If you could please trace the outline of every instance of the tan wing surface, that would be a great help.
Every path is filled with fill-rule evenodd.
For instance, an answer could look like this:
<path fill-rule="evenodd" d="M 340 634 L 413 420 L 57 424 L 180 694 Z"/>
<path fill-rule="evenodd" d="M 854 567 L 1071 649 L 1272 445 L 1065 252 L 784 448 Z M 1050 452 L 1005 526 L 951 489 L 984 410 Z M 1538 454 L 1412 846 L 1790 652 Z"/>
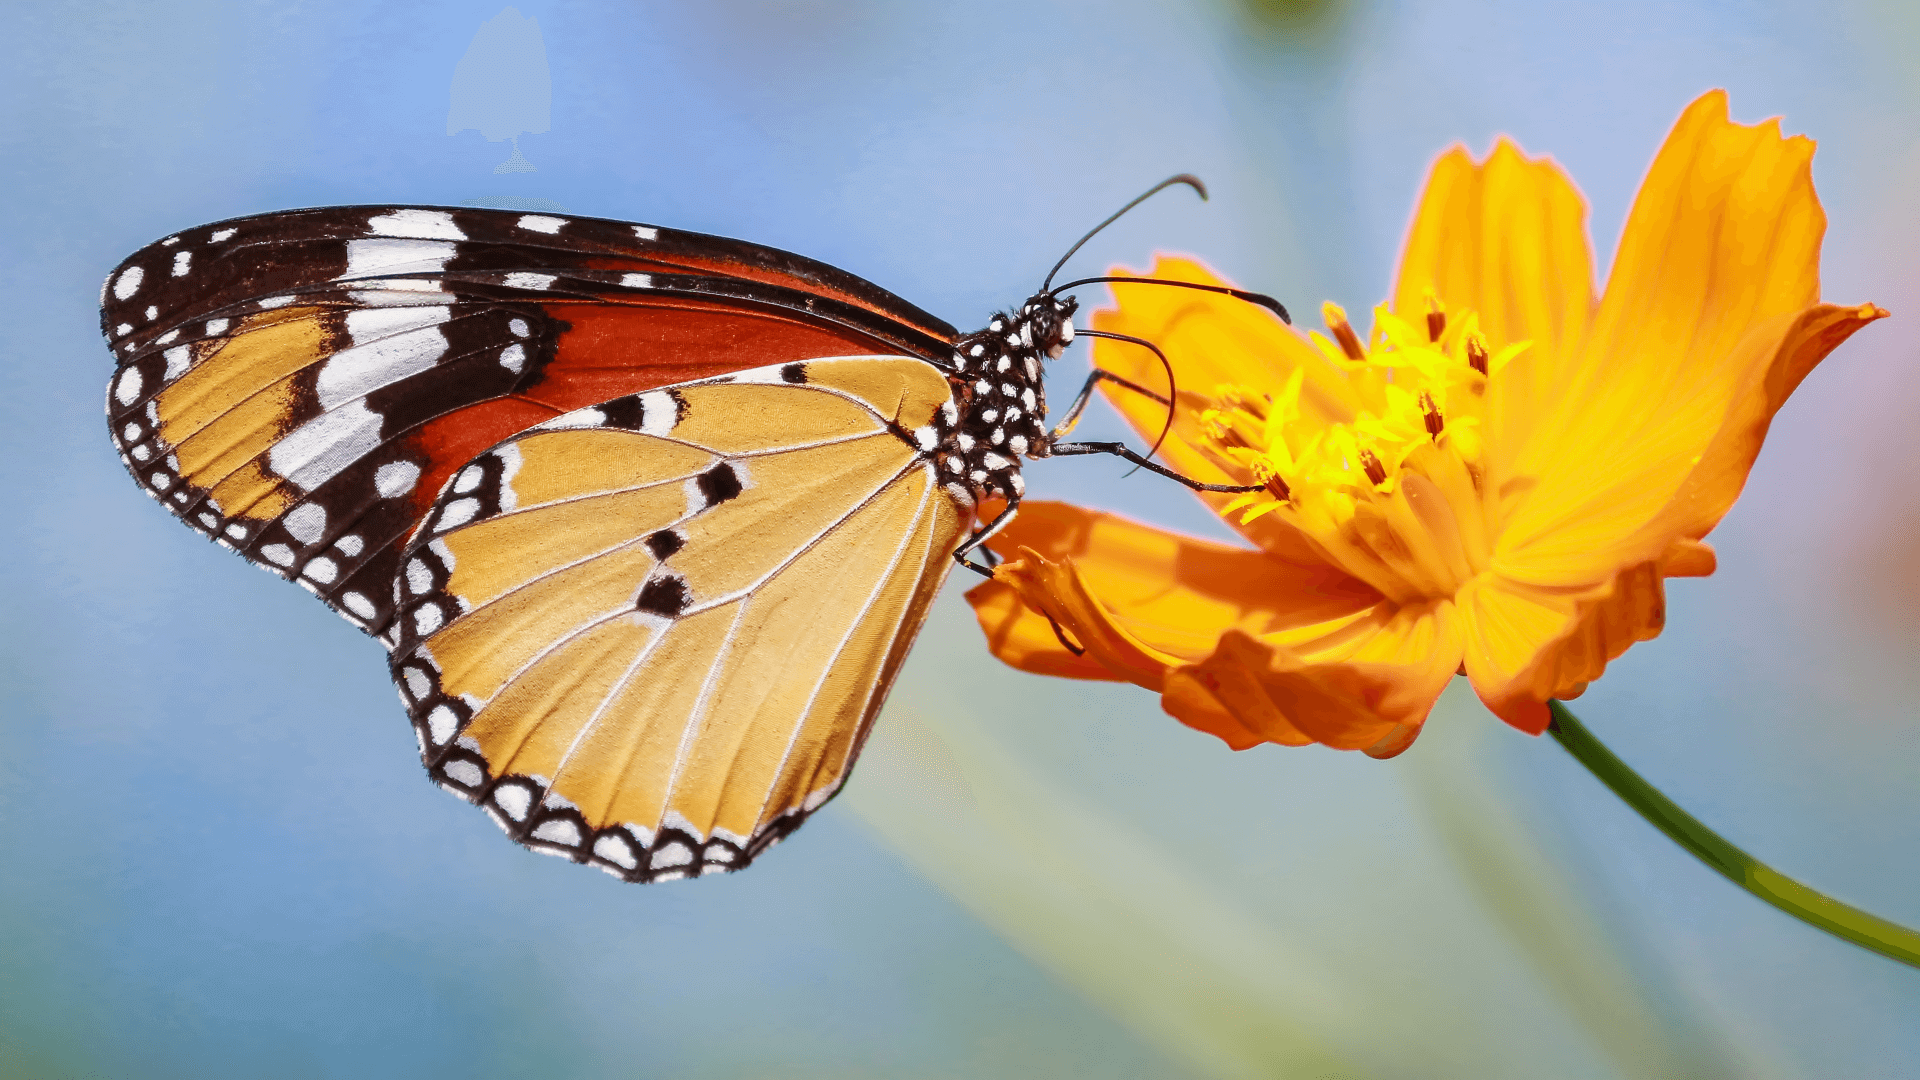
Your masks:
<path fill-rule="evenodd" d="M 549 422 L 499 444 L 452 478 L 408 549 L 398 583 L 399 639 L 391 664 L 431 774 L 445 788 L 484 806 L 515 840 L 643 882 L 737 869 L 794 829 L 841 787 L 972 518 L 937 481 L 928 453 L 951 397 L 945 378 L 926 362 L 902 357 L 842 357 L 761 369 L 621 398 Z"/>

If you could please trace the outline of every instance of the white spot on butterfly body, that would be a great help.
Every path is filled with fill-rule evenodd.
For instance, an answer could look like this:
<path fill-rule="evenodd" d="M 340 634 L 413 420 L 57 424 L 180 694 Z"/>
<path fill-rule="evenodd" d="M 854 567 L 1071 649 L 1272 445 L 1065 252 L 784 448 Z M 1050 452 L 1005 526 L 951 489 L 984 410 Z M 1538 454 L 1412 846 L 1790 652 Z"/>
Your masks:
<path fill-rule="evenodd" d="M 465 494 L 470 492 L 477 488 L 484 477 L 484 470 L 475 464 L 462 470 L 455 479 L 453 489 L 456 493 Z"/>
<path fill-rule="evenodd" d="M 444 614 L 438 605 L 433 603 L 424 603 L 413 612 L 416 634 L 424 637 L 439 629 L 444 622 Z"/>
<path fill-rule="evenodd" d="M 515 317 L 509 321 L 508 327 L 511 333 L 517 337 L 524 338 L 528 336 L 530 331 L 528 323 L 522 318 Z"/>
<path fill-rule="evenodd" d="M 185 373 L 191 364 L 191 346 L 181 345 L 166 350 L 163 354 L 166 361 L 166 368 L 163 374 L 163 381 L 170 381 Z"/>
<path fill-rule="evenodd" d="M 992 471 L 998 471 L 1006 469 L 1014 463 L 999 454 L 989 451 L 982 456 L 981 465 L 985 468 Z"/>
<path fill-rule="evenodd" d="M 268 561 L 276 565 L 284 567 L 290 566 L 295 560 L 294 552 L 284 544 L 271 544 L 263 546 L 258 553 Z"/>
<path fill-rule="evenodd" d="M 205 326 L 205 333 L 209 336 L 223 335 L 230 325 L 230 320 L 223 318 L 208 321 Z"/>
<path fill-rule="evenodd" d="M 442 770 L 446 776 L 467 788 L 477 788 L 485 778 L 479 766 L 472 761 L 461 759 L 448 763 Z"/>
<path fill-rule="evenodd" d="M 141 373 L 137 367 L 128 367 L 122 374 L 115 385 L 115 397 L 123 406 L 130 405 L 139 397 L 143 384 Z"/>
<path fill-rule="evenodd" d="M 368 228 L 371 235 L 400 238 L 459 241 L 467 239 L 448 212 L 409 208 L 404 208 L 369 218 Z M 216 233 L 212 238 L 216 242 L 227 238 Z M 228 237 L 233 230 L 227 230 Z"/>
<path fill-rule="evenodd" d="M 480 504 L 478 500 L 470 498 L 462 498 L 449 503 L 441 513 L 436 528 L 441 532 L 460 526 L 471 520 L 479 512 Z"/>
<path fill-rule="evenodd" d="M 540 291 L 548 289 L 557 279 L 557 275 L 528 272 L 513 272 L 504 275 L 503 284 L 510 288 Z"/>
<path fill-rule="evenodd" d="M 232 228 L 229 228 L 213 232 L 209 237 L 209 242 L 216 243 L 224 242 L 236 234 L 236 229 Z"/>
<path fill-rule="evenodd" d="M 1002 356 L 998 361 L 996 365 L 996 371 L 1003 373 L 1009 370 L 1011 366 L 1011 359 L 1006 356 Z"/>
<path fill-rule="evenodd" d="M 154 339 L 153 344 L 158 345 L 167 345 L 179 337 L 180 330 L 176 328 Z"/>
<path fill-rule="evenodd" d="M 225 532 L 229 536 L 237 540 L 246 540 L 249 531 L 243 526 L 237 523 L 233 523 L 226 526 Z"/>
<path fill-rule="evenodd" d="M 133 459 L 144 463 L 151 458 L 152 454 L 151 448 L 143 444 L 132 447 L 131 454 Z"/>
<path fill-rule="evenodd" d="M 950 399 L 941 406 L 943 420 L 948 427 L 954 426 L 958 421 L 958 411 L 954 402 Z"/>
<path fill-rule="evenodd" d="M 172 277 L 183 277 L 189 272 L 192 258 L 192 252 L 183 250 L 175 254 L 172 266 Z"/>
<path fill-rule="evenodd" d="M 551 818 L 535 827 L 531 835 L 533 839 L 569 847 L 578 846 L 582 839 L 578 826 L 571 820 L 566 818 Z"/>
<path fill-rule="evenodd" d="M 418 239 L 366 239 L 347 241 L 347 270 L 335 280 L 344 280 L 408 274 L 437 274 L 444 271 L 445 263 L 455 255 L 457 249 L 453 243 Z"/>
<path fill-rule="evenodd" d="M 149 305 L 145 310 L 144 315 L 146 319 L 150 321 L 158 317 L 158 309 L 156 305 Z"/>
<path fill-rule="evenodd" d="M 303 544 L 312 544 L 319 540 L 325 528 L 327 515 L 324 508 L 317 504 L 309 502 L 299 505 L 286 515 L 282 523 L 287 532 Z"/>
<path fill-rule="evenodd" d="M 319 371 L 315 390 L 323 409 L 332 409 L 369 392 L 430 369 L 449 348 L 448 338 L 438 325 L 448 319 L 449 307 L 435 306 L 363 309 L 348 313 L 347 328 L 356 344 L 335 354 Z"/>
<path fill-rule="evenodd" d="M 423 698 L 431 691 L 431 683 L 425 672 L 417 666 L 409 665 L 402 668 L 402 676 L 406 689 L 411 697 L 416 700 Z M 436 738 L 436 742 L 444 741 Z"/>
<path fill-rule="evenodd" d="M 265 298 L 256 302 L 258 307 L 262 309 L 272 309 L 284 306 L 292 302 L 296 298 L 290 295 Z"/>
<path fill-rule="evenodd" d="M 629 273 L 622 276 L 620 284 L 625 287 L 643 289 L 652 289 L 652 279 L 650 274 Z"/>
<path fill-rule="evenodd" d="M 115 331 L 116 336 L 123 336 L 132 332 L 134 328 L 131 323 L 121 323 L 116 326 Z M 132 348 L 129 344 L 128 349 Z"/>
<path fill-rule="evenodd" d="M 338 570 L 337 564 L 327 557 L 321 556 L 310 560 L 303 569 L 304 576 L 322 584 L 331 584 L 337 576 Z"/>
<path fill-rule="evenodd" d="M 267 462 L 275 473 L 307 491 L 312 490 L 376 448 L 380 442 L 381 415 L 367 408 L 363 400 L 354 400 L 331 411 L 322 413 L 285 436 L 270 449 Z"/>
<path fill-rule="evenodd" d="M 557 234 L 562 227 L 569 223 L 567 219 L 538 215 L 524 215 L 516 223 L 518 228 L 550 235 Z"/>
<path fill-rule="evenodd" d="M 1030 411 L 1036 408 L 1036 398 L 1032 388 L 1028 388 L 1022 391 L 1021 400 L 1024 406 Z"/>
<path fill-rule="evenodd" d="M 1028 441 L 1025 436 L 1017 435 L 1008 440 L 1008 447 L 1014 454 L 1023 456 L 1027 453 L 1029 445 Z"/>
<path fill-rule="evenodd" d="M 606 413 L 597 407 L 585 407 L 562 415 L 541 426 L 545 428 L 567 428 L 600 427 L 606 423 Z"/>
<path fill-rule="evenodd" d="M 430 739 L 436 745 L 445 745 L 459 728 L 459 716 L 447 705 L 441 704 L 431 710 L 427 718 Z M 410 673 L 416 669 L 409 669 Z"/>
<path fill-rule="evenodd" d="M 643 225 L 633 225 L 633 231 L 637 238 L 644 241 L 653 241 L 657 239 L 657 231 L 655 228 Z"/>
<path fill-rule="evenodd" d="M 502 350 L 499 359 L 499 363 L 508 370 L 517 374 L 521 372 L 525 363 L 526 356 L 524 347 L 518 344 L 513 344 Z"/>
<path fill-rule="evenodd" d="M 523 461 L 518 444 L 510 444 L 494 451 L 494 456 L 501 461 L 501 477 L 495 493 L 501 513 L 513 510 L 517 505 L 517 493 L 511 485 Z M 440 553 L 446 566 L 450 569 L 454 564 L 451 554 L 445 550 L 445 545 L 435 541 L 435 550 Z"/>
<path fill-rule="evenodd" d="M 410 593 L 416 596 L 425 594 L 431 589 L 433 584 L 431 571 L 419 558 L 410 559 L 405 569 L 405 576 Z"/>
<path fill-rule="evenodd" d="M 494 803 L 516 821 L 524 820 L 532 802 L 530 790 L 523 784 L 501 784 L 494 792 L 492 798 Z"/>
<path fill-rule="evenodd" d="M 116 299 L 123 301 L 127 300 L 137 292 L 144 278 L 144 272 L 141 267 L 133 266 L 123 271 L 115 281 L 113 285 L 113 292 Z"/>
<path fill-rule="evenodd" d="M 640 400 L 642 408 L 642 433 L 657 436 L 664 436 L 670 433 L 678 420 L 678 407 L 672 395 L 665 391 L 651 391 L 641 395 Z"/>
<path fill-rule="evenodd" d="M 376 470 L 374 479 L 376 491 L 384 498 L 394 498 L 410 492 L 416 484 L 421 472 L 419 466 L 410 461 L 404 460 L 386 463 Z"/>
<path fill-rule="evenodd" d="M 592 850 L 594 855 L 603 860 L 630 871 L 637 867 L 637 858 L 631 845 L 616 834 L 609 833 L 600 837 L 594 842 Z"/>
<path fill-rule="evenodd" d="M 916 429 L 913 433 L 916 442 L 922 451 L 932 451 L 938 444 L 938 437 L 933 427 L 929 425 Z"/>
<path fill-rule="evenodd" d="M 694 857 L 691 849 L 683 843 L 676 841 L 664 846 L 652 854 L 650 868 L 655 869 L 684 866 L 690 864 Z"/>
<path fill-rule="evenodd" d="M 363 549 L 363 541 L 359 536 L 350 534 L 341 537 L 335 541 L 335 548 L 350 558 L 358 556 Z"/>
<path fill-rule="evenodd" d="M 177 234 L 163 239 L 159 242 L 163 246 L 172 246 L 177 244 L 180 238 Z"/>

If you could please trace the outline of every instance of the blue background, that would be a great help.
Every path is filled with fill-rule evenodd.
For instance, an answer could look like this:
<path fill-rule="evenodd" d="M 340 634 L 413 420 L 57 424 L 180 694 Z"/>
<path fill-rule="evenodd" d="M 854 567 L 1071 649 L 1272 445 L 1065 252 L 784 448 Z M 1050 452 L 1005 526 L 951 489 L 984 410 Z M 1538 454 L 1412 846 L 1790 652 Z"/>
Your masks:
<path fill-rule="evenodd" d="M 1601 277 L 1639 178 L 1679 109 L 1707 87 L 1728 86 L 1736 120 L 1773 116 L 1821 141 L 1814 174 L 1831 220 L 1823 271 L 1827 297 L 1894 309 L 1811 376 L 1777 422 L 1745 496 L 1718 532 L 1719 574 L 1673 585 L 1668 632 L 1631 652 L 1576 707 L 1601 735 L 1681 803 L 1781 870 L 1906 925 L 1920 925 L 1920 577 L 1915 318 L 1920 316 L 1920 70 L 1910 59 L 1920 22 L 1897 3 L 1374 3 L 580 4 L 528 0 L 552 66 L 552 130 L 519 140 L 536 173 L 495 175 L 507 145 L 445 132 L 452 70 L 497 2 L 16 4 L 0 7 L 0 243 L 0 492 L 0 1075 L 42 1077 L 403 1076 L 948 1077 L 1260 1075 L 1466 1077 L 1639 1076 L 1610 1019 L 1642 1008 L 1640 1032 L 1708 1075 L 1887 1078 L 1920 1076 L 1920 975 L 1790 921 L 1715 878 L 1617 804 L 1553 745 L 1497 728 L 1465 693 L 1448 694 L 1420 745 L 1396 762 L 1267 746 L 1238 755 L 1166 718 L 1144 690 L 1035 680 L 987 658 L 955 587 L 942 599 L 875 738 L 873 773 L 747 874 L 645 889 L 515 849 L 475 812 L 425 784 L 378 648 L 304 595 L 199 540 L 136 494 L 105 439 L 96 298 L 106 270 L 143 243 L 198 222 L 301 205 L 540 198 L 577 212 L 724 233 L 803 252 L 870 278 L 966 328 L 1025 296 L 1071 239 L 1145 185 L 1178 170 L 1205 176 L 1214 201 L 1165 194 L 1101 236 L 1075 264 L 1085 271 L 1179 249 L 1308 313 L 1327 297 L 1362 311 L 1382 297 L 1427 162 L 1456 139 L 1483 153 L 1496 131 L 1561 160 L 1589 197 Z M 1143 882 L 1185 882 L 1195 894 L 1112 928 L 1114 943 L 1152 941 L 1167 927 L 1284 939 L 1312 962 L 1251 964 L 1247 978 L 1318 995 L 1323 1014 L 1169 995 L 1200 953 L 1109 950 L 1100 970 L 1053 946 L 1100 929 L 1021 897 L 1158 895 Z M 972 872 L 904 824 L 914 768 L 961 785 L 953 822 L 993 813 L 1009 769 L 1034 779 L 1059 819 L 999 816 L 1091 859 L 1067 819 L 1117 843 L 1099 881 L 1054 882 L 1045 859 Z M 1217 536 L 1221 527 L 1175 489 L 1103 460 L 1034 467 L 1031 490 Z M 1485 827 L 1522 830 L 1531 856 L 1503 877 L 1439 808 L 1466 806 Z M 1186 1010 L 1204 1019 L 1247 1014 L 1245 1054 L 1159 1021 Z M 1625 998 L 1593 997 L 1594 955 L 1621 966 Z M 1281 1037 L 1291 1023 L 1325 1044 L 1310 1053 Z"/>

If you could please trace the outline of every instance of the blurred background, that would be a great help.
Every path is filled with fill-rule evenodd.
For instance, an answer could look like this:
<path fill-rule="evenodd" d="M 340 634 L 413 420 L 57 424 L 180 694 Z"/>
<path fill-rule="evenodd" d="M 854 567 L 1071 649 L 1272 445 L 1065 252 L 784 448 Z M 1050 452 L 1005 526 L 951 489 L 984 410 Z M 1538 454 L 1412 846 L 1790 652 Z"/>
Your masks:
<path fill-rule="evenodd" d="M 28 1077 L 696 1077 L 1911 1078 L 1920 1074 L 1920 974 L 1797 924 L 1713 876 L 1614 800 L 1555 745 L 1501 728 L 1457 685 L 1414 750 L 1389 763 L 1319 749 L 1231 751 L 1167 718 L 1145 690 L 1025 677 L 986 655 L 955 583 L 943 597 L 844 796 L 746 874 L 642 889 L 514 847 L 481 815 L 425 783 L 378 647 L 302 594 L 200 540 L 136 494 L 103 433 L 99 281 L 122 256 L 169 231 L 230 216 L 315 204 L 387 202 L 548 208 L 745 237 L 845 266 L 968 329 L 1026 296 L 1072 239 L 1142 188 L 1177 170 L 1203 175 L 1214 199 L 1164 194 L 1100 237 L 1074 263 L 1084 273 L 1182 250 L 1306 313 L 1328 298 L 1361 312 L 1382 298 L 1427 163 L 1455 140 L 1483 153 L 1500 131 L 1562 162 L 1587 194 L 1601 277 L 1642 172 L 1682 107 L 1707 87 L 1729 87 L 1734 117 L 1816 137 L 1828 298 L 1892 309 L 1812 375 L 1778 419 L 1743 499 L 1716 534 L 1719 574 L 1671 584 L 1668 632 L 1620 660 L 1576 709 L 1620 754 L 1691 811 L 1780 870 L 1892 920 L 1920 925 L 1920 482 L 1920 349 L 1920 17 L 1897 3 L 1393 3 L 1388 0 L 665 4 L 332 1 L 300 3 L 16 3 L 0 8 L 0 343 L 0 822 L 0 1075 Z M 1222 527 L 1174 486 L 1096 458 L 1031 468 L 1031 490 L 1218 537 Z M 1122 435 L 1105 412 L 1081 431 Z"/>

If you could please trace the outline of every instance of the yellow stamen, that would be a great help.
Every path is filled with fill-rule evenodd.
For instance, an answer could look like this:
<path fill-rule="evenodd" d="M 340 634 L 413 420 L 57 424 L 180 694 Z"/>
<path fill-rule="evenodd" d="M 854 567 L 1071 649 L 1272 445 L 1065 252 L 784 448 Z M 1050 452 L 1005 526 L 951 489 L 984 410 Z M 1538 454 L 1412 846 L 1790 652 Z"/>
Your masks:
<path fill-rule="evenodd" d="M 1430 342 L 1438 344 L 1445 331 L 1447 318 L 1435 291 L 1429 289 L 1426 294 L 1427 307 L 1426 324 Z"/>
<path fill-rule="evenodd" d="M 1384 483 L 1387 477 L 1385 467 L 1372 450 L 1362 449 L 1359 455 L 1364 471 L 1370 482 L 1377 486 Z"/>

